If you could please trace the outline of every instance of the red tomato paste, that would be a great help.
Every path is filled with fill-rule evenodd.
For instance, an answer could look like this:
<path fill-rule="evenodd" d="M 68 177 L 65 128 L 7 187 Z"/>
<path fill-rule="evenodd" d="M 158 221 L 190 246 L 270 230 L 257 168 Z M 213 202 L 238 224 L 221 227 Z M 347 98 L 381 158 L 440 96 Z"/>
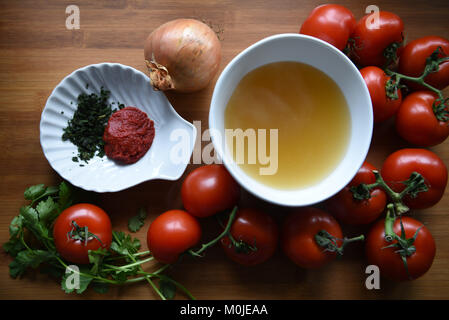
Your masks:
<path fill-rule="evenodd" d="M 151 146 L 155 135 L 154 122 L 143 112 L 136 107 L 128 106 L 112 114 L 105 129 L 103 137 L 105 144 L 104 150 L 107 156 L 115 160 L 128 164 L 134 163 L 144 156 Z"/>

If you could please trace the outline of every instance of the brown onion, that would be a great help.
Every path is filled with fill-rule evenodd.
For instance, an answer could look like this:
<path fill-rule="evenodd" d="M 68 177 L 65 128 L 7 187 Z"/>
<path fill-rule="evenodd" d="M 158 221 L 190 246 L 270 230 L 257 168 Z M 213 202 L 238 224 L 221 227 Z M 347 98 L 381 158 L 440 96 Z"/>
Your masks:
<path fill-rule="evenodd" d="M 150 77 L 153 87 L 157 90 L 168 90 L 172 89 L 182 92 L 190 92 L 200 90 L 207 86 L 218 70 L 221 58 L 221 44 L 215 32 L 207 25 L 197 20 L 191 19 L 176 19 L 162 25 L 152 32 L 146 40 L 144 48 L 145 61 L 148 68 Z"/>

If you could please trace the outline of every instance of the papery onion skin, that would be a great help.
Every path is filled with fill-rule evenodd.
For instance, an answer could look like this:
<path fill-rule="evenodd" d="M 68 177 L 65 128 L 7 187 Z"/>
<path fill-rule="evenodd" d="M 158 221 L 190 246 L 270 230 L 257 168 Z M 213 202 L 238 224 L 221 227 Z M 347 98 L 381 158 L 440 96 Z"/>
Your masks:
<path fill-rule="evenodd" d="M 176 19 L 162 25 L 152 32 L 145 41 L 144 52 L 146 62 L 150 75 L 153 87 L 157 90 L 174 90 L 182 92 L 191 92 L 200 90 L 206 87 L 218 71 L 221 58 L 221 44 L 215 32 L 207 25 L 195 19 Z"/>

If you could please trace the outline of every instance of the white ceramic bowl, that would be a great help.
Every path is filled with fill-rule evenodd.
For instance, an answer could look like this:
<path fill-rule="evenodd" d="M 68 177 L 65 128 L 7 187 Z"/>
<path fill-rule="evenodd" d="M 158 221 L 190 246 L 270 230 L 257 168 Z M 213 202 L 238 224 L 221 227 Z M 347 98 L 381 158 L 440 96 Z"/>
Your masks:
<path fill-rule="evenodd" d="M 209 124 L 215 149 L 230 173 L 247 190 L 257 196 L 270 202 L 287 206 L 304 206 L 314 204 L 324 200 L 334 195 L 350 182 L 363 163 L 370 146 L 373 127 L 373 120 L 372 107 L 369 92 L 360 73 L 353 63 L 341 52 L 331 45 L 321 40 L 309 36 L 297 34 L 279 34 L 264 39 L 254 44 L 235 57 L 226 67 L 219 77 L 214 90 L 209 113 Z M 310 187 L 294 190 L 280 190 L 263 184 L 248 176 L 233 160 L 224 142 L 220 137 L 224 137 L 224 115 L 228 101 L 237 85 L 246 74 L 254 69 L 266 64 L 281 61 L 295 61 L 310 65 L 322 71 L 335 81 L 343 93 L 349 107 L 351 122 L 351 135 L 346 154 L 333 172 L 320 182 Z"/>
<path fill-rule="evenodd" d="M 195 141 L 196 133 L 196 128 L 177 114 L 163 93 L 152 89 L 149 78 L 143 73 L 128 66 L 115 63 L 101 63 L 87 66 L 77 70 L 66 77 L 58 84 L 49 97 L 42 113 L 40 125 L 40 140 L 43 151 L 51 166 L 65 179 L 74 185 L 84 189 L 99 192 L 110 192 L 119 191 L 151 179 L 176 180 L 182 175 L 190 159 L 193 149 L 193 143 L 189 143 L 186 150 L 179 155 L 176 161 L 170 158 L 172 149 L 180 142 L 170 138 L 171 134 L 179 129 L 190 137 L 191 141 Z M 88 161 L 88 165 L 83 162 L 75 163 L 71 158 L 77 155 L 77 147 L 69 141 L 62 141 L 63 130 L 75 112 L 77 105 L 77 98 L 80 93 L 87 92 L 94 92 L 99 93 L 102 86 L 111 92 L 110 97 L 110 102 L 119 102 L 129 106 L 134 106 L 142 110 L 154 121 L 155 135 L 151 148 L 140 160 L 133 164 L 121 165 L 105 156 L 103 158 L 95 157 Z"/>

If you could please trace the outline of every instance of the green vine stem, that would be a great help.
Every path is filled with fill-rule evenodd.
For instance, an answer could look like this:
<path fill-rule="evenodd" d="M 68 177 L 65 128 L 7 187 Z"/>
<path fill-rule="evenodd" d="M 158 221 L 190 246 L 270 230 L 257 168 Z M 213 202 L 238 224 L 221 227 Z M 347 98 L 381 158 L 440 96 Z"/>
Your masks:
<path fill-rule="evenodd" d="M 343 256 L 344 248 L 350 243 L 360 241 L 364 241 L 365 237 L 362 235 L 352 238 L 346 238 L 340 239 L 335 237 L 325 230 L 323 229 L 318 232 L 315 236 L 315 240 L 318 245 L 324 249 L 324 251 L 332 252 L 336 252 L 339 257 Z M 342 244 L 339 246 L 339 242 Z"/>
<path fill-rule="evenodd" d="M 350 190 L 353 194 L 354 200 L 363 200 L 371 198 L 370 192 L 372 189 L 379 188 L 383 189 L 391 200 L 394 206 L 395 211 L 397 215 L 401 215 L 409 211 L 409 208 L 403 203 L 403 199 L 407 194 L 414 199 L 420 192 L 424 192 L 428 190 L 428 188 L 422 175 L 416 172 L 412 172 L 408 180 L 400 182 L 406 186 L 402 192 L 396 192 L 388 186 L 381 175 L 377 170 L 372 170 L 376 180 L 373 184 L 362 184 L 355 186 L 351 187 Z"/>
<path fill-rule="evenodd" d="M 230 242 L 229 244 L 229 248 L 234 248 L 237 253 L 246 254 L 248 254 L 252 252 L 256 252 L 258 249 L 256 245 L 256 241 L 254 238 L 254 242 L 253 245 L 249 245 L 251 244 L 245 242 L 241 239 L 236 240 L 231 233 L 232 232 L 228 232 L 227 236 Z M 216 218 L 218 222 L 219 225 L 224 229 L 225 227 L 222 221 L 217 214 Z M 224 238 L 220 239 L 224 241 Z"/>
<path fill-rule="evenodd" d="M 229 218 L 224 230 L 223 231 L 219 236 L 207 243 L 202 245 L 201 248 L 195 251 L 191 249 L 192 250 L 188 250 L 188 253 L 194 256 L 201 257 L 202 257 L 202 253 L 208 248 L 214 245 L 218 242 L 223 238 L 230 235 L 230 231 L 232 224 L 234 221 L 237 211 L 237 206 L 235 206 L 231 212 L 229 216 Z"/>
<path fill-rule="evenodd" d="M 445 99 L 442 91 L 425 82 L 425 78 L 430 74 L 439 71 L 439 64 L 449 61 L 449 57 L 445 57 L 439 58 L 439 55 L 443 52 L 441 47 L 439 47 L 427 58 L 425 67 L 421 76 L 417 77 L 408 76 L 391 70 L 387 68 L 383 69 L 387 75 L 391 77 L 389 81 L 386 84 L 386 88 L 387 96 L 392 99 L 398 99 L 397 90 L 404 86 L 401 84 L 401 80 L 405 80 L 417 83 L 429 90 L 436 93 L 438 97 L 433 106 L 434 112 L 438 120 L 446 122 L 449 121 L 449 112 L 447 109 L 447 105 L 448 99 Z"/>
<path fill-rule="evenodd" d="M 396 235 L 394 232 L 394 223 L 396 219 L 396 216 L 393 204 L 388 204 L 387 207 L 387 211 L 385 221 L 385 240 L 388 242 L 392 242 Z"/>

